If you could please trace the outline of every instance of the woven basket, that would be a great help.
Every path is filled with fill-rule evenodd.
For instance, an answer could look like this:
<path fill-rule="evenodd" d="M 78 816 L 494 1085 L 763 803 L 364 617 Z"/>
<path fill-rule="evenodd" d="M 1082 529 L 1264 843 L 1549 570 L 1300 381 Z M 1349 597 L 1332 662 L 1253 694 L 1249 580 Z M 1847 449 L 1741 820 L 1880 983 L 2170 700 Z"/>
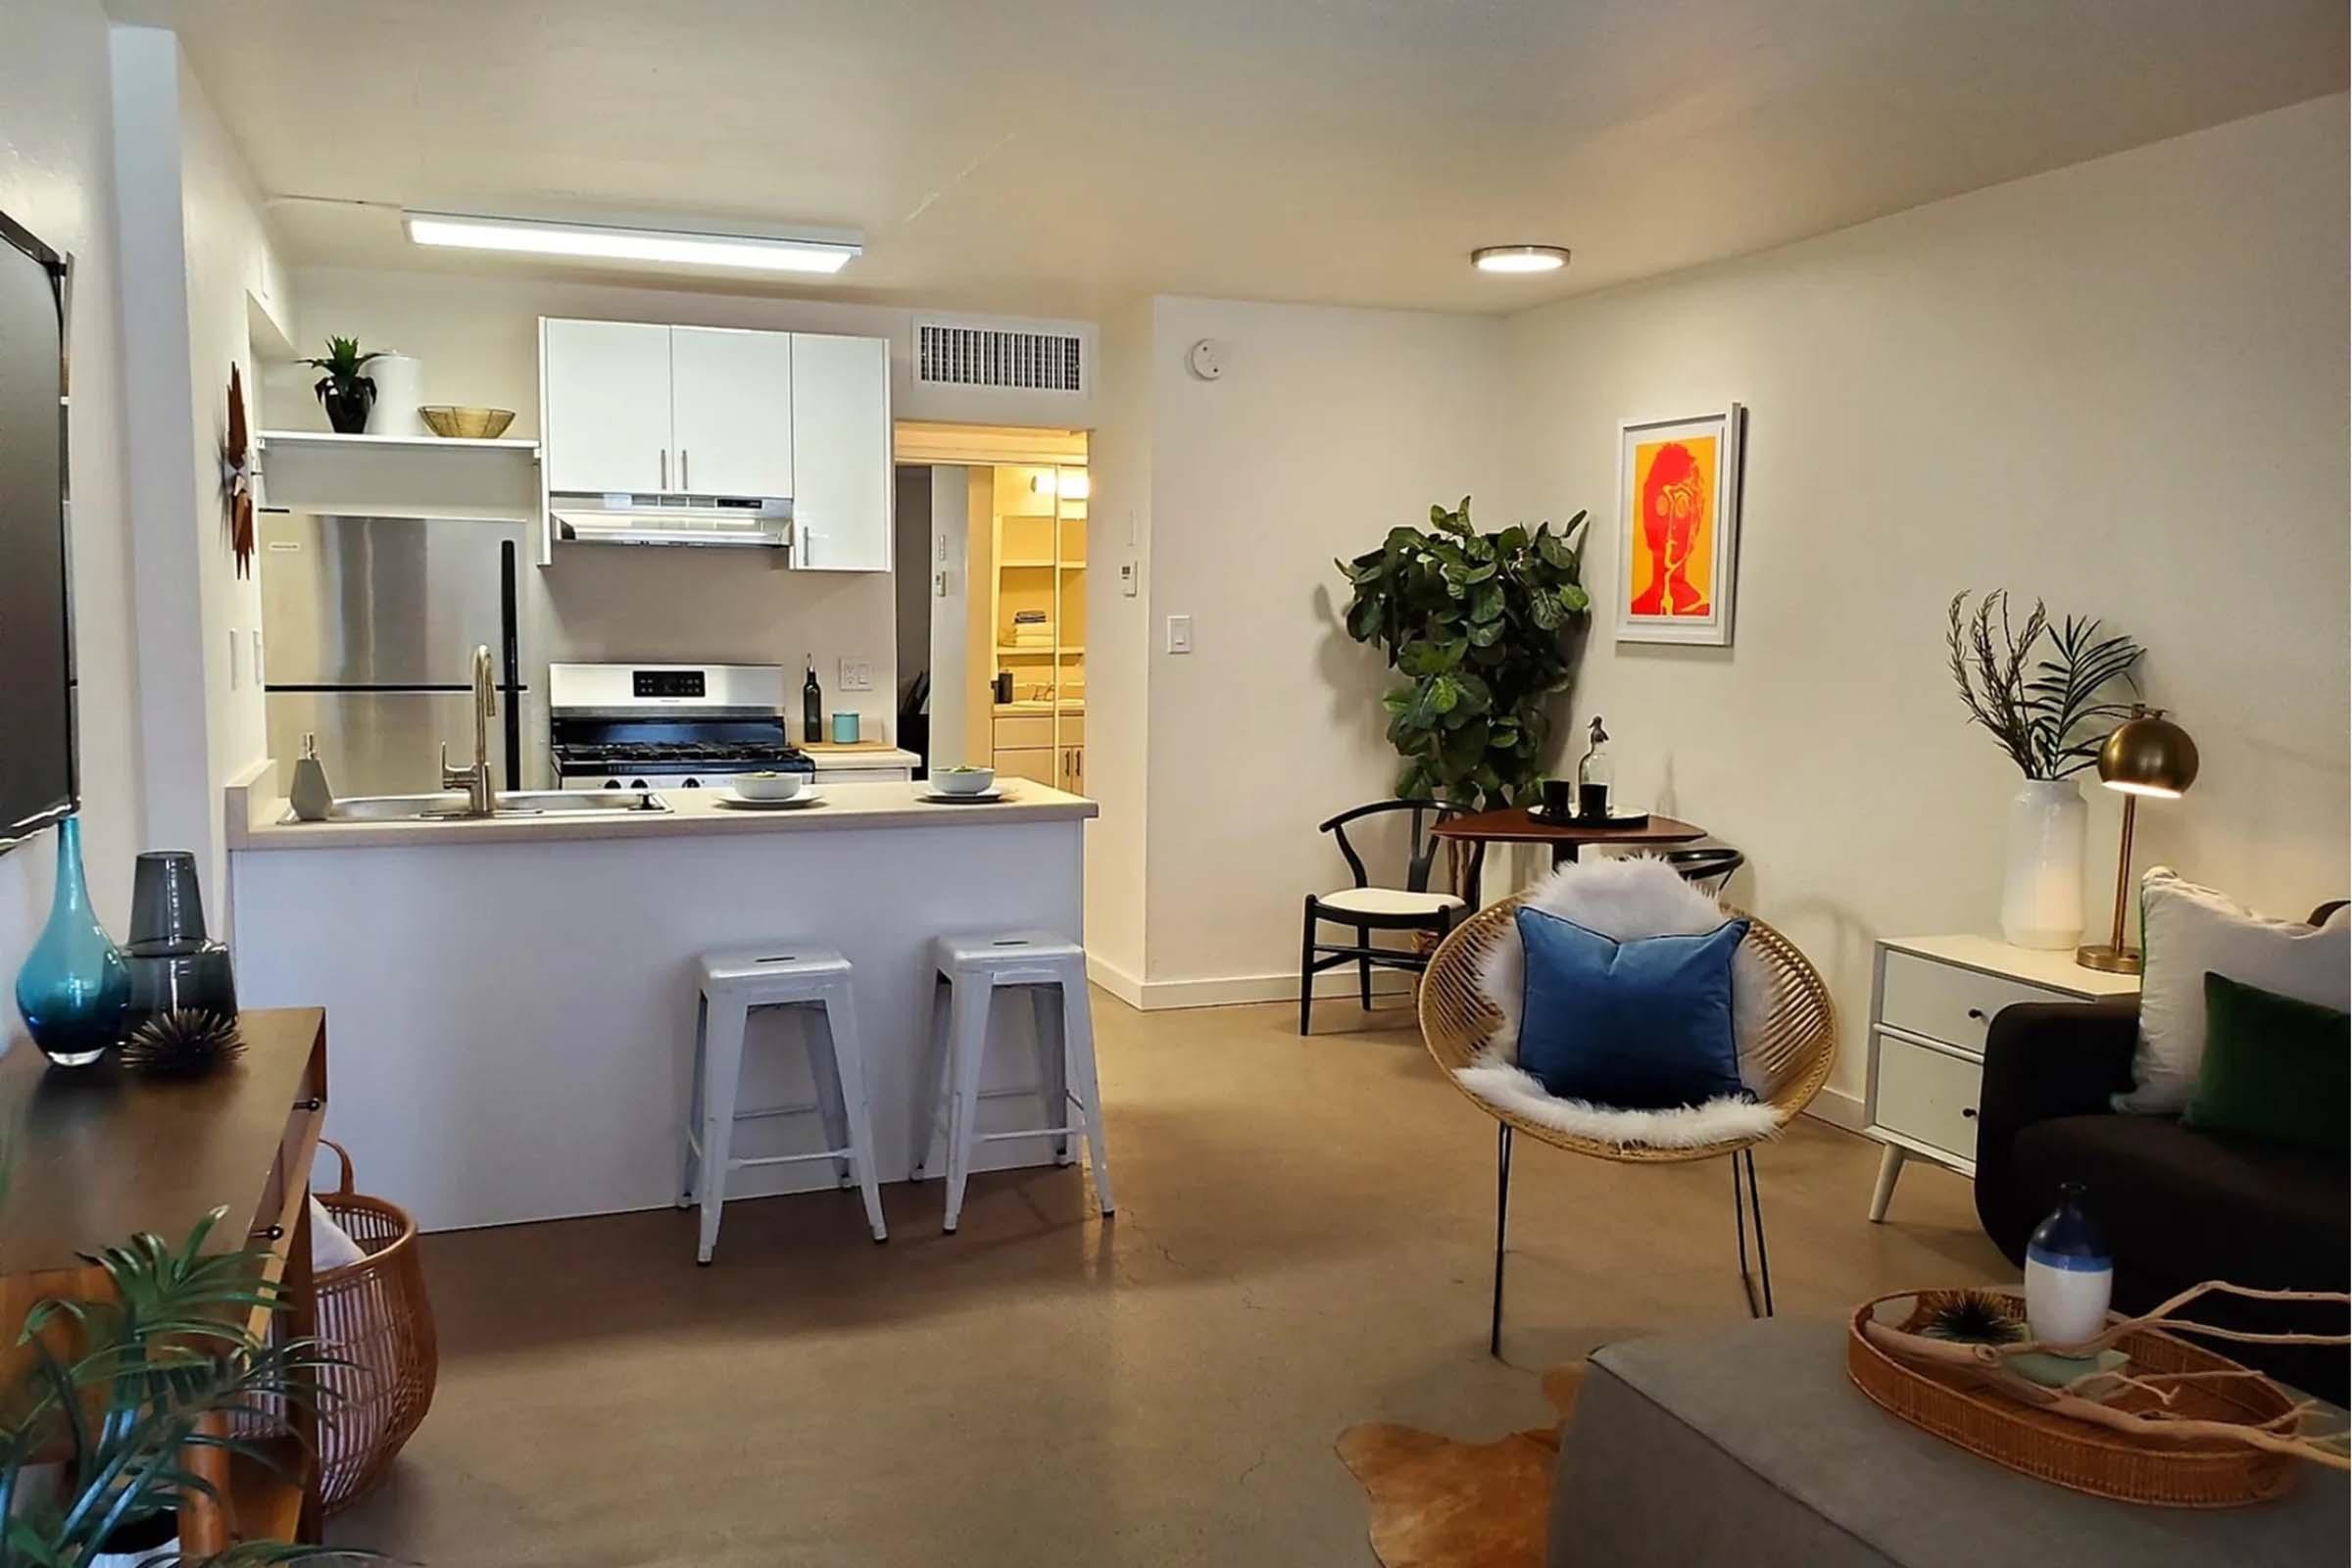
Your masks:
<path fill-rule="evenodd" d="M 1866 1302 L 1848 1325 L 1847 1365 L 1850 1378 L 1873 1401 L 1911 1424 L 2001 1465 L 2063 1487 L 2117 1500 L 2175 1507 L 2219 1509 L 2278 1497 L 2293 1485 L 2300 1460 L 2217 1439 L 2151 1440 L 2077 1421 L 2019 1401 L 1968 1367 L 1909 1363 L 1870 1342 L 1862 1325 L 1873 1319 L 1915 1333 L 1923 1319 L 1915 1293 L 1902 1293 Z M 2175 1408 L 2182 1415 L 2255 1425 L 2285 1414 L 2290 1400 L 2267 1380 L 2233 1379 L 2178 1386 Z M 2156 1329 L 2142 1329 L 2119 1343 L 2136 1373 L 2230 1370 L 2239 1363 Z M 2154 1406 L 2154 1398 L 2133 1394 L 2113 1401 L 2126 1410 Z M 2006 1298 L 2022 1319 L 2024 1300 L 2010 1293 Z"/>
<path fill-rule="evenodd" d="M 387 1476 L 392 1460 L 420 1424 L 430 1404 L 437 1379 L 437 1346 L 416 1245 L 417 1228 L 405 1210 L 382 1200 L 354 1192 L 350 1156 L 340 1144 L 320 1140 L 342 1159 L 342 1181 L 335 1190 L 315 1195 L 333 1218 L 368 1255 L 356 1262 L 316 1274 L 317 1335 L 325 1352 L 343 1363 L 321 1369 L 318 1419 L 320 1491 L 322 1509 L 330 1514 L 368 1494 Z"/>

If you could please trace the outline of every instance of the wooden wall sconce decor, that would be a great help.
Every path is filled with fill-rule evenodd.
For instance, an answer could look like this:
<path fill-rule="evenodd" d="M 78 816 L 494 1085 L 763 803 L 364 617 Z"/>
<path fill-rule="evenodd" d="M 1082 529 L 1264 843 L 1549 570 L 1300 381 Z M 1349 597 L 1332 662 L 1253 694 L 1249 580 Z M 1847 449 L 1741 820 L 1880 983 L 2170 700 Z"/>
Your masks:
<path fill-rule="evenodd" d="M 239 579 L 249 577 L 255 546 L 252 481 L 253 473 L 249 434 L 239 367 L 232 363 L 227 388 L 227 433 L 221 453 L 221 480 L 224 514 Z"/>

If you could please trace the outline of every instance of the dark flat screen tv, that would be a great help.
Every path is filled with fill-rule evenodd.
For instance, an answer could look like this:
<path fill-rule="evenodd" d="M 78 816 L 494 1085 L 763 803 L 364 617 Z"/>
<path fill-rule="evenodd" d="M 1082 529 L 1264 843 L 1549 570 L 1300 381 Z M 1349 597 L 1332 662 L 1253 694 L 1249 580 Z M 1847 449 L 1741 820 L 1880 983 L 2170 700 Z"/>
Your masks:
<path fill-rule="evenodd" d="M 65 325 L 70 297 L 66 260 L 0 212 L 0 849 L 74 811 L 78 802 L 68 539 Z"/>

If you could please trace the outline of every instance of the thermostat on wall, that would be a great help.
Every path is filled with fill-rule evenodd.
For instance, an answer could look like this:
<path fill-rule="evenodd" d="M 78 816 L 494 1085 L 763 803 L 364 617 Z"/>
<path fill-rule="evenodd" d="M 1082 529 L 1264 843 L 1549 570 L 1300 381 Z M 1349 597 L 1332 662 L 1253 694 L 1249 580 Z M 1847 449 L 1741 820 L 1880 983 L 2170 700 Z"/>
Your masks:
<path fill-rule="evenodd" d="M 1221 376 L 1223 368 L 1222 347 L 1214 339 L 1204 338 L 1193 344 L 1188 353 L 1188 366 L 1193 375 L 1203 380 L 1215 380 Z"/>

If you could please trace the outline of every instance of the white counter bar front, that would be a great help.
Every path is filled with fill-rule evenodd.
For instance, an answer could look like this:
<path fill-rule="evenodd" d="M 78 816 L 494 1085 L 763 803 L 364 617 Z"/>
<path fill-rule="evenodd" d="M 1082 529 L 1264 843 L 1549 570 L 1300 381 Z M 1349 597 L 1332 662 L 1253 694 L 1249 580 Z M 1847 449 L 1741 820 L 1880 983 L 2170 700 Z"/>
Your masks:
<path fill-rule="evenodd" d="M 853 962 L 880 1179 L 903 1182 L 910 1169 L 932 992 L 928 946 L 937 934 L 1022 927 L 1082 936 L 1082 835 L 1095 804 L 1031 782 L 1012 782 L 999 805 L 935 805 L 905 783 L 824 784 L 822 802 L 787 811 L 729 810 L 707 792 L 668 792 L 669 813 L 441 821 L 288 823 L 265 766 L 254 784 L 228 791 L 229 914 L 242 1003 L 325 1006 L 335 1078 L 326 1133 L 351 1148 L 366 1189 L 408 1206 L 428 1230 L 668 1206 L 677 1200 L 700 953 L 784 939 L 823 943 Z M 755 1013 L 740 1104 L 750 1107 L 808 1101 L 809 1079 L 791 1013 Z M 987 1087 L 1037 1084 L 1029 1007 L 999 997 Z M 746 1122 L 734 1150 L 745 1156 L 822 1148 L 816 1117 Z M 833 1187 L 829 1161 L 737 1172 L 731 1198 Z M 1026 1096 L 984 1101 L 981 1132 L 1041 1124 L 1039 1103 Z M 979 1145 L 976 1170 L 1051 1162 L 1044 1140 Z M 862 1224 L 847 1197 L 843 1223 Z"/>

